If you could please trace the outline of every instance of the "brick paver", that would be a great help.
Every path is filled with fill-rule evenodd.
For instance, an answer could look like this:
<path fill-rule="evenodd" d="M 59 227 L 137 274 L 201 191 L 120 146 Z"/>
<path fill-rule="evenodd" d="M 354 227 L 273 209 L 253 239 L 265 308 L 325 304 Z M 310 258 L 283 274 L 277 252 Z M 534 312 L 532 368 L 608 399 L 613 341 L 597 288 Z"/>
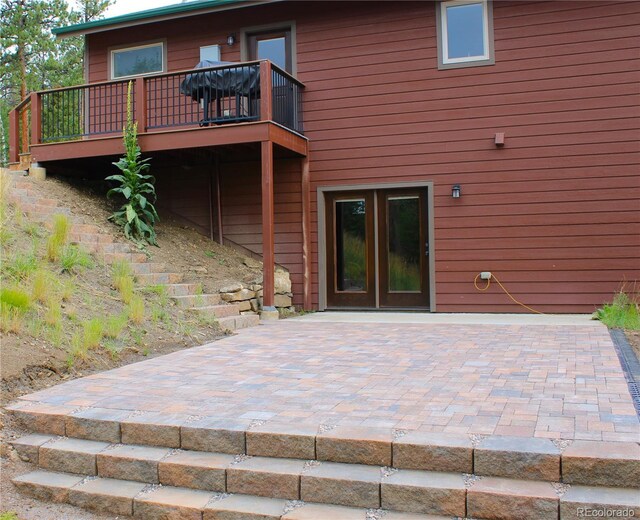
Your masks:
<path fill-rule="evenodd" d="M 638 441 L 640 427 L 614 347 L 605 327 L 595 322 L 592 326 L 439 324 L 321 323 L 287 320 L 246 331 L 205 346 L 182 351 L 80 379 L 26 396 L 22 399 L 60 405 L 77 403 L 79 399 L 88 407 L 172 414 L 179 416 L 207 416 L 251 422 L 272 421 L 281 423 L 381 428 L 435 432 L 614 441 Z"/>

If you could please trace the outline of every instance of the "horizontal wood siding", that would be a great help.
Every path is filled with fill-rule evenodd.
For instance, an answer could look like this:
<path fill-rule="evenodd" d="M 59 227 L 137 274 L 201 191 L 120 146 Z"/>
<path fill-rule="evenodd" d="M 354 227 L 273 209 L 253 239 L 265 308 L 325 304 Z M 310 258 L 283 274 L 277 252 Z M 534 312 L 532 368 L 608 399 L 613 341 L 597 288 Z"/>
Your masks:
<path fill-rule="evenodd" d="M 297 76 L 304 84 L 304 130 L 310 141 L 313 301 L 318 304 L 318 230 L 316 190 L 322 186 L 433 181 L 435 206 L 436 301 L 439 312 L 524 312 L 494 285 L 484 294 L 473 289 L 473 277 L 480 271 L 493 271 L 516 298 L 545 312 L 590 312 L 613 294 L 623 282 L 640 279 L 640 72 L 638 67 L 640 2 L 494 1 L 495 66 L 437 70 L 435 2 L 418 2 L 292 2 L 178 20 L 89 36 L 90 81 L 107 80 L 107 47 L 162 38 L 167 40 L 169 70 L 187 69 L 197 63 L 200 45 L 221 44 L 222 60 L 239 61 L 241 45 L 225 46 L 226 36 L 248 26 L 296 20 Z M 231 239 L 260 252 L 259 168 L 257 164 L 224 168 L 225 233 Z M 301 294 L 301 235 L 299 165 L 276 167 L 276 259 L 291 269 L 297 299 Z M 492 141 L 496 132 L 506 133 L 505 147 L 497 149 Z M 462 198 L 451 199 L 451 185 L 462 185 Z"/>
<path fill-rule="evenodd" d="M 291 278 L 295 305 L 302 305 L 303 289 L 301 181 L 301 167 L 300 160 L 276 160 L 274 164 L 275 222 L 275 261 L 289 270 Z M 260 179 L 261 171 L 259 162 L 229 163 L 221 165 L 221 188 L 223 212 L 223 231 L 226 238 L 259 254 L 262 254 L 261 211 L 261 188 Z"/>

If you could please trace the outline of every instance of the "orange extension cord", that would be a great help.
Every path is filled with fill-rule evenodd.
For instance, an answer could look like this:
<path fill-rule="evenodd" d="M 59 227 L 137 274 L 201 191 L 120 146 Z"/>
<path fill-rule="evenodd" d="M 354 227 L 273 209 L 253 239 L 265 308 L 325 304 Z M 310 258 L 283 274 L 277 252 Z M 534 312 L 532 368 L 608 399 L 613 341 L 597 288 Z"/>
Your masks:
<path fill-rule="evenodd" d="M 475 289 L 481 292 L 484 292 L 488 290 L 491 284 L 491 280 L 494 279 L 499 286 L 503 291 L 514 303 L 527 309 L 534 313 L 543 315 L 546 314 L 530 307 L 515 299 L 508 291 L 494 274 L 492 273 L 490 278 L 486 281 L 486 286 L 482 288 L 478 286 L 478 279 L 480 278 L 480 274 L 476 275 L 474 281 L 474 285 Z"/>

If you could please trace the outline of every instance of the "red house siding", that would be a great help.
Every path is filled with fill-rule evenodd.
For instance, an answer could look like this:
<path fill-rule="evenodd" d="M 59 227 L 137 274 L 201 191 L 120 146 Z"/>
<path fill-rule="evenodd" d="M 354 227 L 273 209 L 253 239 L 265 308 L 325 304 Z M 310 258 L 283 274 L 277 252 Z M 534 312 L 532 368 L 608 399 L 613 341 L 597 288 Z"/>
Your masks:
<path fill-rule="evenodd" d="M 298 78 L 305 83 L 304 108 L 305 133 L 310 139 L 314 305 L 318 303 L 317 187 L 409 181 L 434 181 L 434 204 L 437 311 L 523 311 L 495 287 L 484 293 L 475 292 L 472 279 L 481 270 L 495 273 L 515 297 L 545 312 L 589 312 L 612 295 L 622 281 L 640 279 L 640 104 L 637 27 L 640 23 L 639 2 L 494 2 L 495 66 L 437 70 L 434 2 L 346 2 L 281 4 L 184 19 L 89 36 L 90 81 L 107 80 L 107 50 L 109 46 L 166 38 L 169 70 L 188 69 L 198 61 L 199 46 L 225 42 L 226 36 L 248 26 L 296 20 Z M 245 167 L 250 182 L 227 176 L 223 184 L 225 233 L 233 240 L 260 251 L 259 169 L 257 164 Z M 297 278 L 295 292 L 300 295 L 301 247 L 299 200 L 287 201 L 299 195 L 299 168 L 275 169 L 282 184 L 276 200 L 278 261 L 290 267 Z M 222 47 L 222 60 L 240 60 L 239 45 Z M 505 132 L 506 145 L 498 150 L 492 141 L 496 132 Z M 451 199 L 451 184 L 462 184 L 462 198 Z"/>

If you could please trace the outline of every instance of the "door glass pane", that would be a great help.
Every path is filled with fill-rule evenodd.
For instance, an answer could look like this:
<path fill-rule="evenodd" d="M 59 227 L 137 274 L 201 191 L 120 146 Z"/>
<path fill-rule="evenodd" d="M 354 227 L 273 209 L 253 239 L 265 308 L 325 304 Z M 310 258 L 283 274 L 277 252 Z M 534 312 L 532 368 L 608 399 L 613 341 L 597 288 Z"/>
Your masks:
<path fill-rule="evenodd" d="M 267 59 L 281 68 L 286 70 L 286 44 L 285 37 L 276 37 L 278 38 L 263 39 L 257 40 L 257 51 L 258 59 Z"/>
<path fill-rule="evenodd" d="M 413 292 L 421 290 L 421 272 L 420 265 L 421 255 L 420 232 L 420 202 L 417 196 L 391 197 L 387 198 L 388 228 L 388 263 L 389 291 Z"/>
<path fill-rule="evenodd" d="M 450 59 L 485 56 L 486 51 L 484 44 L 484 7 L 482 3 L 446 7 L 448 59 Z"/>
<path fill-rule="evenodd" d="M 335 202 L 336 229 L 336 237 L 337 291 L 366 292 L 367 288 L 367 279 L 366 274 L 367 262 L 366 239 L 366 206 L 364 198 L 353 200 L 343 200 Z"/>

